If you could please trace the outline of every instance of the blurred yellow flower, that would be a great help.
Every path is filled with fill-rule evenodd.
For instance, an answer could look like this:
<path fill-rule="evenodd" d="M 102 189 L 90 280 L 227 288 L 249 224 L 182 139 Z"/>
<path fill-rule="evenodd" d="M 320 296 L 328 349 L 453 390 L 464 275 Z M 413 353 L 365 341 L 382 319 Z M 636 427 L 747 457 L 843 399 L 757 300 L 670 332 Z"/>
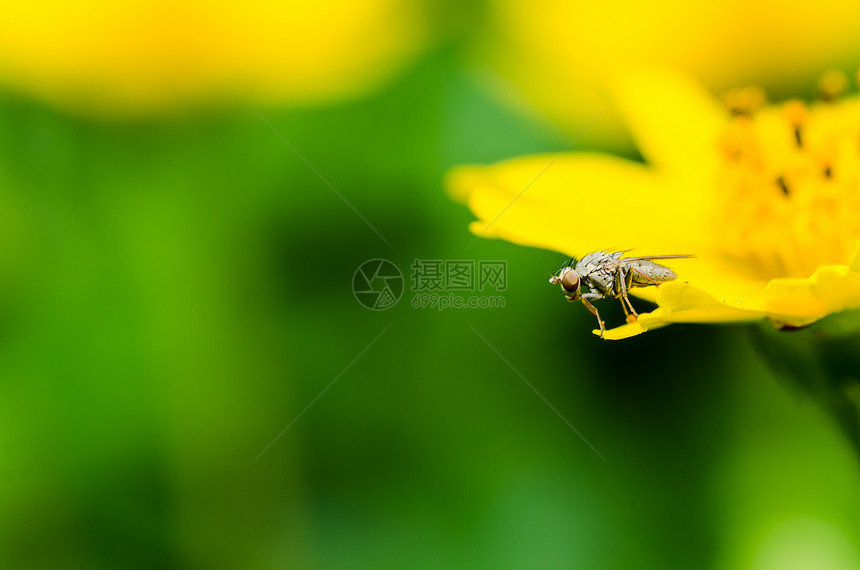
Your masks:
<path fill-rule="evenodd" d="M 206 103 L 216 100 L 240 100 L 267 103 L 317 102 L 370 90 L 414 57 L 426 42 L 426 22 L 419 3 L 398 0 L 328 0 L 308 2 L 252 0 L 244 2 L 196 2 L 192 0 L 120 3 L 97 0 L 66 2 L 40 0 L 6 4 L 0 24 L 0 82 L 76 111 L 104 114 L 145 113 L 193 103 Z"/>
<path fill-rule="evenodd" d="M 453 195 L 466 200 L 478 219 L 470 228 L 474 233 L 578 256 L 609 247 L 636 248 L 630 255 L 697 254 L 697 259 L 669 263 L 680 278 L 655 288 L 635 289 L 631 293 L 656 302 L 659 308 L 633 322 L 607 332 L 606 339 L 624 338 L 674 322 L 723 322 L 770 318 L 777 327 L 804 326 L 832 313 L 860 306 L 860 258 L 856 252 L 860 235 L 860 96 L 806 105 L 797 101 L 754 109 L 735 109 L 734 115 L 689 79 L 671 72 L 646 69 L 625 75 L 615 86 L 626 121 L 649 165 L 597 153 L 564 154 L 530 186 L 553 158 L 546 156 L 520 158 L 490 166 L 463 166 L 451 172 L 447 183 Z"/>
<path fill-rule="evenodd" d="M 555 123 L 577 131 L 609 104 L 606 82 L 627 66 L 652 65 L 680 69 L 716 93 L 734 86 L 755 82 L 782 93 L 800 93 L 821 70 L 832 67 L 850 68 L 860 55 L 860 3 L 843 0 L 757 0 L 721 0 L 717 2 L 691 2 L 684 0 L 594 2 L 493 0 L 489 4 L 489 25 L 477 56 L 483 70 L 488 65 L 503 97 L 537 108 Z M 587 134 L 591 140 L 610 144 L 623 134 L 622 123 L 610 111 Z"/>

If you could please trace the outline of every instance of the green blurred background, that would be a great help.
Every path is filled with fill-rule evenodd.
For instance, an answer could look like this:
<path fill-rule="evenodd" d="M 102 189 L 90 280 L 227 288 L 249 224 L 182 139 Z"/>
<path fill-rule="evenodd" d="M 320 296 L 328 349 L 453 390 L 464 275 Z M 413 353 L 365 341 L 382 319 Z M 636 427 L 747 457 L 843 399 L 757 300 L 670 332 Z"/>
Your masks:
<path fill-rule="evenodd" d="M 755 355 L 746 327 L 675 326 L 621 342 L 602 342 L 591 334 L 594 318 L 580 306 L 567 303 L 546 278 L 565 261 L 559 254 L 471 238 L 468 209 L 448 199 L 441 183 L 448 167 L 566 148 L 574 136 L 501 103 L 477 78 L 459 42 L 448 40 L 371 94 L 316 106 L 204 108 L 147 119 L 104 120 L 66 113 L 8 89 L 0 97 L 0 568 L 587 568 L 844 569 L 860 567 L 860 487 L 856 461 L 832 422 L 812 403 L 776 379 Z M 368 258 L 393 260 L 407 276 L 413 259 L 504 259 L 509 265 L 503 309 L 413 309 L 408 292 L 395 308 L 375 313 L 358 305 L 351 289 L 354 270 Z M 391 250 L 259 116 L 261 114 L 394 245 Z M 572 188 L 571 199 L 607 221 L 607 242 L 618 217 Z M 529 383 L 606 458 L 605 462 L 530 388 Z M 621 318 L 616 307 L 606 306 L 607 321 Z M 286 426 L 291 428 L 254 461 Z"/>

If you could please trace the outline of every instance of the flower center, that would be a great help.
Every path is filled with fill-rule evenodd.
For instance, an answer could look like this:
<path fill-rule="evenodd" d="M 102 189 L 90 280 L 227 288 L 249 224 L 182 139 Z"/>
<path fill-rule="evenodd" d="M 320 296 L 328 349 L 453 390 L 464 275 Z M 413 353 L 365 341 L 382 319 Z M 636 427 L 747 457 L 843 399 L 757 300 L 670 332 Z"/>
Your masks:
<path fill-rule="evenodd" d="M 733 117 L 722 136 L 723 159 L 718 180 L 719 197 L 713 220 L 724 254 L 760 278 L 808 277 L 821 265 L 849 263 L 860 235 L 860 100 L 857 96 L 841 99 L 833 92 L 833 83 L 821 82 L 822 101 L 808 105 L 795 101 L 755 109 L 749 102 L 759 101 L 751 92 L 734 98 Z"/>

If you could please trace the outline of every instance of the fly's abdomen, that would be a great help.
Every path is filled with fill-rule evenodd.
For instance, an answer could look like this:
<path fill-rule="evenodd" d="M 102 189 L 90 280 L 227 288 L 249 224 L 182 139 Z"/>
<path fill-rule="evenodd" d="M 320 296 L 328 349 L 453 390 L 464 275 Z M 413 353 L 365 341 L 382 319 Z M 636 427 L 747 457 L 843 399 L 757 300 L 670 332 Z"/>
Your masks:
<path fill-rule="evenodd" d="M 676 279 L 677 275 L 669 268 L 649 261 L 640 261 L 635 263 L 631 268 L 632 280 L 634 284 L 642 286 L 652 285 Z"/>

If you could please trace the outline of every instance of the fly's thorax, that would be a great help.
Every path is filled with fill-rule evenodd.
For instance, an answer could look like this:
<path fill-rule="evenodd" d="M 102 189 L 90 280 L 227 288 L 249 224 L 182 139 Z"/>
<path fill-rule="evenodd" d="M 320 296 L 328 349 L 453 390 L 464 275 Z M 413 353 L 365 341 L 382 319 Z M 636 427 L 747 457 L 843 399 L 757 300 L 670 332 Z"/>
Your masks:
<path fill-rule="evenodd" d="M 607 294 L 612 290 L 613 274 L 610 268 L 614 262 L 621 257 L 622 252 L 616 252 L 610 253 L 599 251 L 584 256 L 577 266 L 577 270 L 580 276 L 582 283 L 592 291 L 600 293 Z"/>
<path fill-rule="evenodd" d="M 593 292 L 607 294 L 612 290 L 613 280 L 613 275 L 600 268 L 583 277 L 583 284 L 589 288 Z"/>
<path fill-rule="evenodd" d="M 579 262 L 577 269 L 583 277 L 620 258 L 623 252 L 619 252 L 609 253 L 600 251 L 589 254 L 583 257 Z"/>

